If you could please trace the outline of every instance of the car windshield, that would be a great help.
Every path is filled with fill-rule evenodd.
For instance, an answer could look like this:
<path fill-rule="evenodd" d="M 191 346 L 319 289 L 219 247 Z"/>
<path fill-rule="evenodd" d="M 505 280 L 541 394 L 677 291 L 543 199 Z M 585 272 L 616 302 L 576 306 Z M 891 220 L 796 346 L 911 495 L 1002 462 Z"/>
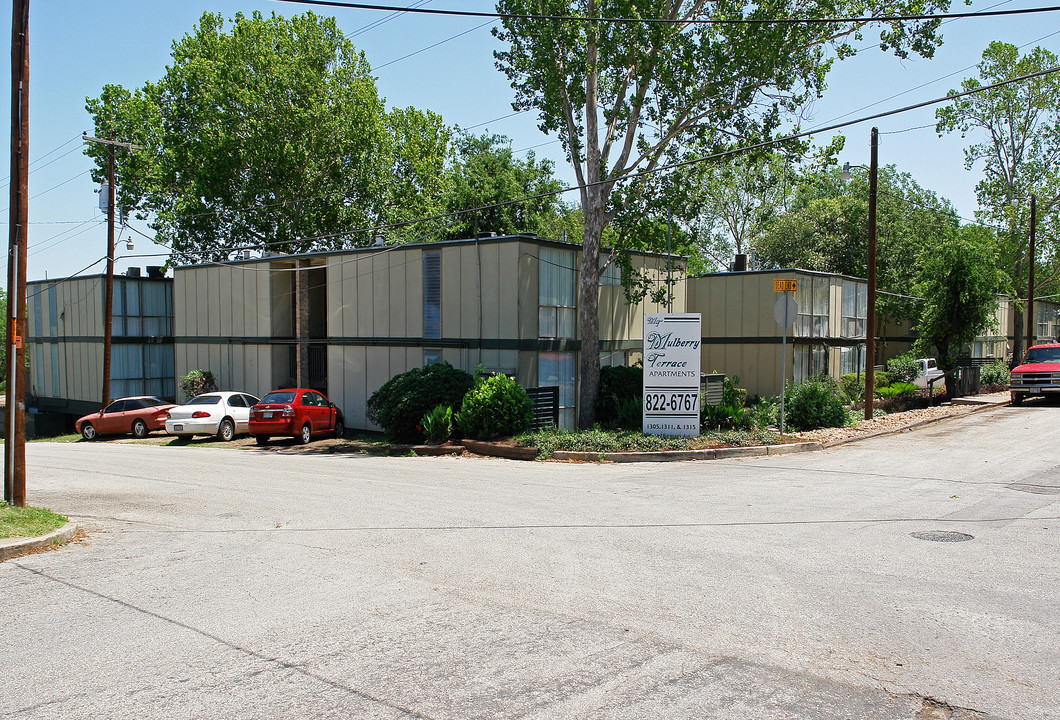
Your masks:
<path fill-rule="evenodd" d="M 292 403 L 295 397 L 295 392 L 270 392 L 262 400 L 263 404 L 275 403 L 276 404 L 287 404 Z"/>
<path fill-rule="evenodd" d="M 1037 348 L 1031 348 L 1027 353 L 1023 361 L 1024 364 L 1040 363 L 1053 363 L 1060 362 L 1060 347 L 1039 347 Z"/>
<path fill-rule="evenodd" d="M 217 395 L 200 395 L 188 402 L 188 405 L 211 405 L 218 404 L 221 398 Z"/>

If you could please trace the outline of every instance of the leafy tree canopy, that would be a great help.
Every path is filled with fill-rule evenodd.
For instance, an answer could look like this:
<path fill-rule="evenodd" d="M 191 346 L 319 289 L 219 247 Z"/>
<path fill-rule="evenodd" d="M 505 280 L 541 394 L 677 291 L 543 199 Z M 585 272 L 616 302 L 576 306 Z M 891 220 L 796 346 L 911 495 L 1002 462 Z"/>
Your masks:
<path fill-rule="evenodd" d="M 947 230 L 937 243 L 920 251 L 916 291 L 925 300 L 918 328 L 920 336 L 914 349 L 919 353 L 928 354 L 933 346 L 938 352 L 939 365 L 944 371 L 952 370 L 963 348 L 986 329 L 998 304 L 997 295 L 1007 281 L 997 262 L 997 239 L 991 230 L 976 226 L 965 226 Z M 953 377 L 947 376 L 947 390 L 954 395 Z"/>
<path fill-rule="evenodd" d="M 756 263 L 765 268 L 795 267 L 866 278 L 868 258 L 868 172 L 858 171 L 848 183 L 841 182 L 836 169 L 805 177 L 800 184 L 790 212 L 780 216 L 764 230 L 755 243 Z M 879 169 L 877 188 L 877 273 L 879 289 L 893 293 L 912 295 L 922 252 L 959 225 L 959 220 L 950 202 L 919 186 L 908 173 L 899 173 L 893 165 Z M 878 309 L 883 314 L 906 317 L 916 312 L 916 306 L 882 296 Z"/>
<path fill-rule="evenodd" d="M 1060 232 L 1054 211 L 1060 200 L 1060 73 L 1054 72 L 957 99 L 936 112 L 938 134 L 960 132 L 963 137 L 970 134 L 984 139 L 965 148 L 965 165 L 968 170 L 981 166 L 983 175 L 976 188 L 980 209 L 977 215 L 982 222 L 1004 229 L 998 252 L 1000 266 L 1010 274 L 1016 298 L 1027 298 L 1029 261 L 1030 195 L 1037 196 L 1036 253 L 1037 275 L 1035 293 L 1039 296 L 1060 289 Z M 1039 47 L 1021 57 L 1016 46 L 995 41 L 984 50 L 978 77 L 962 81 L 961 91 L 968 91 L 1057 67 L 1057 55 Z M 1017 331 L 1013 351 L 1015 357 L 1023 356 L 1023 334 Z M 1014 304 L 1015 327 L 1023 327 L 1023 305 Z"/>
<path fill-rule="evenodd" d="M 118 165 L 119 205 L 151 220 L 159 242 L 171 247 L 177 260 L 227 260 L 231 249 L 253 245 L 287 253 L 366 242 L 343 234 L 348 229 L 370 227 L 380 212 L 381 192 L 391 164 L 383 106 L 364 58 L 343 35 L 334 21 L 308 13 L 287 19 L 274 14 L 269 19 L 256 12 L 250 17 L 238 13 L 228 32 L 220 14 L 205 13 L 192 33 L 173 43 L 172 61 L 161 80 L 132 91 L 108 84 L 99 97 L 86 100 L 98 135 L 129 141 L 143 148 L 123 155 Z M 106 176 L 106 149 L 92 144 L 85 151 L 97 160 L 96 180 Z"/>
<path fill-rule="evenodd" d="M 720 143 L 726 137 L 746 145 L 774 134 L 794 110 L 821 92 L 834 59 L 854 52 L 849 42 L 861 37 L 862 23 L 835 20 L 816 23 L 745 24 L 689 22 L 704 20 L 770 19 L 827 15 L 832 18 L 931 13 L 948 8 L 949 0 L 844 0 L 814 7 L 794 0 L 752 4 L 699 0 L 499 0 L 497 9 L 506 15 L 495 34 L 507 47 L 496 54 L 498 66 L 508 76 L 516 93 L 515 110 L 537 110 L 540 130 L 559 137 L 577 178 L 585 222 L 579 296 L 579 322 L 581 345 L 580 426 L 591 427 L 599 374 L 598 284 L 601 237 L 619 210 L 611 197 L 623 178 L 635 172 L 651 171 L 700 150 L 696 143 Z M 938 20 L 882 23 L 880 46 L 903 56 L 911 51 L 929 57 L 939 43 Z M 665 19 L 673 22 L 603 22 L 599 19 Z M 539 20 L 535 15 L 554 16 L 552 20 Z"/>

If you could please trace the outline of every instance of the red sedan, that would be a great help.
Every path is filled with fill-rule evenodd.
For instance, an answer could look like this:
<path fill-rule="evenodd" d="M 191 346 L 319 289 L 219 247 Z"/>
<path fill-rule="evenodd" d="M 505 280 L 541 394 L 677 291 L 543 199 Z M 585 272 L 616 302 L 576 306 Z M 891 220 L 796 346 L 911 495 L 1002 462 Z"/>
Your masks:
<path fill-rule="evenodd" d="M 101 410 L 78 419 L 75 424 L 75 429 L 86 440 L 94 440 L 98 435 L 117 434 L 131 434 L 138 438 L 146 437 L 150 431 L 162 429 L 168 416 L 168 411 L 177 406 L 152 396 L 137 396 L 115 400 Z"/>
<path fill-rule="evenodd" d="M 322 394 L 312 389 L 294 388 L 275 390 L 265 395 L 260 402 L 251 408 L 249 422 L 249 431 L 259 445 L 266 445 L 271 436 L 295 437 L 300 444 L 307 444 L 314 435 L 331 435 L 343 437 L 345 430 L 342 412 Z"/>

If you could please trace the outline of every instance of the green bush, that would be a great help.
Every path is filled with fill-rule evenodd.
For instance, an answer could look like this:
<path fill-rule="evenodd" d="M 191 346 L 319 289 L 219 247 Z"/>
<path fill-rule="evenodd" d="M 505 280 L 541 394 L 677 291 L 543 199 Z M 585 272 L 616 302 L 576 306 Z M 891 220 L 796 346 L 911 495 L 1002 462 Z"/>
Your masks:
<path fill-rule="evenodd" d="M 182 392 L 190 399 L 204 393 L 215 392 L 219 389 L 212 372 L 201 370 L 192 370 L 180 380 L 179 385 Z"/>
<path fill-rule="evenodd" d="M 785 419 L 787 426 L 794 430 L 805 430 L 824 427 L 841 427 L 846 425 L 848 420 L 841 392 L 836 381 L 828 377 L 822 377 L 804 382 L 790 385 L 785 389 Z"/>
<path fill-rule="evenodd" d="M 1003 358 L 999 358 L 990 363 L 980 367 L 980 385 L 1001 385 L 1008 384 L 1010 379 L 1010 371 L 1008 365 Z"/>
<path fill-rule="evenodd" d="M 393 377 L 377 390 L 368 400 L 366 411 L 368 419 L 381 427 L 390 438 L 398 441 L 413 442 L 419 440 L 421 431 L 417 429 L 424 415 L 439 405 L 454 407 L 459 406 L 464 396 L 474 384 L 474 379 L 469 373 L 455 368 L 446 362 L 413 369 Z"/>
<path fill-rule="evenodd" d="M 604 427 L 640 430 L 642 422 L 641 415 L 643 379 L 643 367 L 606 366 L 601 368 L 599 392 L 594 406 L 596 416 Z"/>
<path fill-rule="evenodd" d="M 877 388 L 875 392 L 877 396 L 882 398 L 908 395 L 916 392 L 918 388 L 914 383 L 898 382 L 889 386 Z"/>
<path fill-rule="evenodd" d="M 446 442 L 452 434 L 453 424 L 453 415 L 451 406 L 439 405 L 432 410 L 425 414 L 421 421 L 422 429 L 425 438 L 428 443 L 440 444 Z"/>
<path fill-rule="evenodd" d="M 893 377 L 888 371 L 875 370 L 873 374 L 873 382 L 874 390 L 889 386 L 896 382 L 908 382 Z"/>
<path fill-rule="evenodd" d="M 909 351 L 892 359 L 886 364 L 891 377 L 888 385 L 892 382 L 914 382 L 919 372 L 917 361 L 914 351 Z"/>
<path fill-rule="evenodd" d="M 856 404 L 862 402 L 864 398 L 864 391 L 865 377 L 857 373 L 846 373 L 841 376 L 840 381 L 841 388 L 848 402 L 852 404 Z"/>
<path fill-rule="evenodd" d="M 760 398 L 748 411 L 751 427 L 755 428 L 760 430 L 779 426 L 779 397 L 772 397 Z"/>
<path fill-rule="evenodd" d="M 528 427 L 533 414 L 533 404 L 525 390 L 512 379 L 502 374 L 496 374 L 487 378 L 479 378 L 464 396 L 460 412 L 455 417 L 461 432 L 470 437 L 485 439 L 515 435 Z"/>

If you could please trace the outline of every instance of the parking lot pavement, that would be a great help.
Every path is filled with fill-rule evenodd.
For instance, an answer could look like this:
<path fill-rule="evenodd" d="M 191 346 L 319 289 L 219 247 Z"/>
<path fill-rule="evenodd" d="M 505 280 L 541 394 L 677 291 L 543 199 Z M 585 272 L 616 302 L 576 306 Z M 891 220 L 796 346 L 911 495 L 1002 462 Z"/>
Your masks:
<path fill-rule="evenodd" d="M 90 537 L 69 548 L 1 563 L 0 665 L 0 715 L 23 718 L 108 717 L 725 718 L 1045 718 L 1060 708 L 1060 633 L 1054 621 L 1058 587 L 1060 457 L 1051 452 L 1026 453 L 1021 441 L 1032 436 L 1056 448 L 1055 408 L 1028 406 L 988 412 L 910 433 L 802 455 L 643 466 L 516 462 L 475 458 L 376 458 L 115 444 L 29 445 L 30 500 L 78 519 Z M 963 542 L 937 542 L 952 532 L 970 536 Z"/>

